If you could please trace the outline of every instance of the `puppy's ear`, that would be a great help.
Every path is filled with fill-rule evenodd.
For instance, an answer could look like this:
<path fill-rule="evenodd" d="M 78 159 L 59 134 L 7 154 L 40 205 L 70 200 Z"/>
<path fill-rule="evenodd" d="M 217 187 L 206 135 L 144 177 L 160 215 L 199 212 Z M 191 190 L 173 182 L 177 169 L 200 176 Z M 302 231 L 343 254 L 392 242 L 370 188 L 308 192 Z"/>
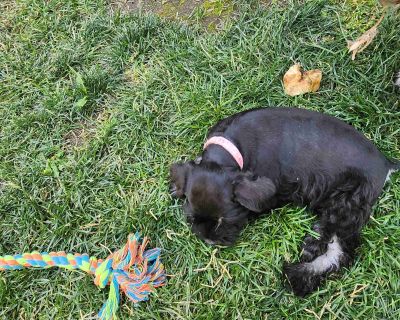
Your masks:
<path fill-rule="evenodd" d="M 237 180 L 234 184 L 234 194 L 235 200 L 243 206 L 251 211 L 255 212 L 260 213 L 270 208 L 270 199 L 275 195 L 276 191 L 276 187 L 272 180 L 268 178 L 264 177 L 257 177 L 246 175 L 244 175 Z"/>
<path fill-rule="evenodd" d="M 172 196 L 180 198 L 184 198 L 186 183 L 192 167 L 193 165 L 193 161 L 189 161 L 191 162 L 181 163 L 177 163 L 173 164 L 170 168 L 170 172 L 171 192 Z"/>

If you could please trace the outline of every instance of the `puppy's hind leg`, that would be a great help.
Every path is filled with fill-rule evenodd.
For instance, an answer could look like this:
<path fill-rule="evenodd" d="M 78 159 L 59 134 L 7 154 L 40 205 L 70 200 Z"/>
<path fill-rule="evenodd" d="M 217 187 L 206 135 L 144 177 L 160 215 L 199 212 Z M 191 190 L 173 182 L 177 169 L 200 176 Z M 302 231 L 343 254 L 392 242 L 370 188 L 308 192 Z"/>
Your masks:
<path fill-rule="evenodd" d="M 338 271 L 341 268 L 350 265 L 353 260 L 355 255 L 355 251 L 359 244 L 359 233 L 362 227 L 367 221 L 371 211 L 371 206 L 373 199 L 370 195 L 370 186 L 362 177 L 352 174 L 352 177 L 341 177 L 328 196 L 318 209 L 321 217 L 320 223 L 320 238 L 316 239 L 306 240 L 303 250 L 303 255 L 302 262 L 294 264 L 288 264 L 284 266 L 284 273 L 295 294 L 299 296 L 304 296 L 316 290 L 320 284 L 330 273 Z"/>
<path fill-rule="evenodd" d="M 284 267 L 284 273 L 295 294 L 302 297 L 316 290 L 324 279 L 331 273 L 338 271 L 340 268 L 348 266 L 352 261 L 354 256 L 354 252 L 359 242 L 359 236 L 355 234 L 351 236 L 351 239 L 343 239 L 334 234 L 331 238 L 330 242 L 326 244 L 326 251 L 309 262 L 302 262 L 295 264 L 286 264 Z"/>
<path fill-rule="evenodd" d="M 322 230 L 321 225 L 318 221 L 313 227 L 313 231 L 318 234 L 317 238 L 311 235 L 306 236 L 303 243 L 301 255 L 301 262 L 309 262 L 313 260 L 317 257 L 323 254 L 328 250 L 328 244 L 331 240 L 326 238 L 326 234 Z"/>

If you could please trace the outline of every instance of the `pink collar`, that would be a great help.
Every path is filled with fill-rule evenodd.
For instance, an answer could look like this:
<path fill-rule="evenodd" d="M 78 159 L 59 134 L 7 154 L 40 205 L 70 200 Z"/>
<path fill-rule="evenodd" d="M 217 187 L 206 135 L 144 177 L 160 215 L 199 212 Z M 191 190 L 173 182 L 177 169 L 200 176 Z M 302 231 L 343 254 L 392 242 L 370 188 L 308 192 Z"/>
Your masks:
<path fill-rule="evenodd" d="M 225 138 L 221 136 L 213 136 L 204 143 L 203 150 L 205 150 L 210 144 L 218 145 L 222 147 L 232 156 L 239 166 L 242 171 L 243 167 L 243 158 L 241 153 L 239 150 L 232 142 Z"/>

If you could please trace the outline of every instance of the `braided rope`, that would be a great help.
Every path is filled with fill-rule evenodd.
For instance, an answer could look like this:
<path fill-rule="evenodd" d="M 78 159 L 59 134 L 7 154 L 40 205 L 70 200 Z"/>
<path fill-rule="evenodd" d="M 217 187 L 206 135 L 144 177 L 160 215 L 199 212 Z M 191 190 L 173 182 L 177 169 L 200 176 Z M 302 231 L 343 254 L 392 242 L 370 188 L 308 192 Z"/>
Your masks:
<path fill-rule="evenodd" d="M 104 260 L 94 257 L 90 257 L 86 254 L 73 254 L 62 252 L 44 252 L 40 253 L 36 251 L 22 254 L 0 256 L 0 271 L 13 270 L 18 270 L 26 268 L 43 268 L 58 267 L 70 270 L 79 269 L 95 276 L 94 283 L 101 288 L 103 288 L 110 284 L 109 296 L 107 300 L 103 305 L 98 315 L 100 319 L 105 320 L 113 319 L 118 308 L 121 290 L 132 302 L 137 303 L 148 299 L 149 294 L 157 287 L 164 285 L 166 279 L 163 265 L 160 261 L 160 248 L 144 250 L 148 243 L 147 237 L 143 238 L 142 243 L 140 243 L 140 234 L 129 234 L 127 243 L 120 249 L 111 254 Z"/>

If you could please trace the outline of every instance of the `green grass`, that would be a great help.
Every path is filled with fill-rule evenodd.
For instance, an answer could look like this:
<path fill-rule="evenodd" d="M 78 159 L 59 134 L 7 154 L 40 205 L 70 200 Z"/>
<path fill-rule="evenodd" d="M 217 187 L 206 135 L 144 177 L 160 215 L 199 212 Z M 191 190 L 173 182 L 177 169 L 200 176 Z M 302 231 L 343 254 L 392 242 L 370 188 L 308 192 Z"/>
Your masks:
<path fill-rule="evenodd" d="M 392 86 L 391 76 L 400 66 L 400 15 L 391 13 L 384 21 L 377 39 L 352 62 L 346 48 L 346 40 L 357 38 L 380 12 L 374 1 L 366 1 L 357 6 L 351 1 L 328 1 L 278 2 L 266 8 L 253 1 L 236 1 L 237 18 L 218 33 L 209 33 L 195 25 L 189 27 L 155 17 L 110 11 L 108 2 L 99 0 L 69 1 L 6 0 L 0 6 L 0 255 L 36 250 L 60 250 L 89 253 L 101 257 L 123 244 L 129 232 L 139 230 L 152 238 L 151 245 L 160 247 L 169 278 L 168 285 L 157 290 L 148 302 L 135 307 L 124 300 L 118 315 L 123 319 L 400 319 L 400 193 L 399 174 L 393 175 L 374 211 L 373 217 L 363 231 L 363 243 L 354 265 L 337 277 L 331 277 L 319 291 L 304 299 L 297 298 L 282 285 L 281 268 L 284 261 L 296 261 L 300 244 L 314 218 L 302 208 L 287 207 L 261 219 L 243 232 L 237 245 L 231 248 L 215 248 L 205 245 L 191 233 L 182 216 L 180 205 L 168 196 L 168 165 L 182 158 L 193 158 L 199 153 L 208 128 L 221 118 L 242 110 L 262 106 L 296 106 L 325 112 L 347 121 L 363 132 L 388 156 L 400 158 L 400 114 L 399 95 Z M 0 274 L 0 319 L 87 319 L 94 316 L 107 296 L 107 290 L 101 291 L 94 286 L 90 277 L 81 273 L 56 270 L 26 270 Z M 281 82 L 283 74 L 295 62 L 301 62 L 306 69 L 319 68 L 324 72 L 320 92 L 293 98 L 284 95 Z"/>

